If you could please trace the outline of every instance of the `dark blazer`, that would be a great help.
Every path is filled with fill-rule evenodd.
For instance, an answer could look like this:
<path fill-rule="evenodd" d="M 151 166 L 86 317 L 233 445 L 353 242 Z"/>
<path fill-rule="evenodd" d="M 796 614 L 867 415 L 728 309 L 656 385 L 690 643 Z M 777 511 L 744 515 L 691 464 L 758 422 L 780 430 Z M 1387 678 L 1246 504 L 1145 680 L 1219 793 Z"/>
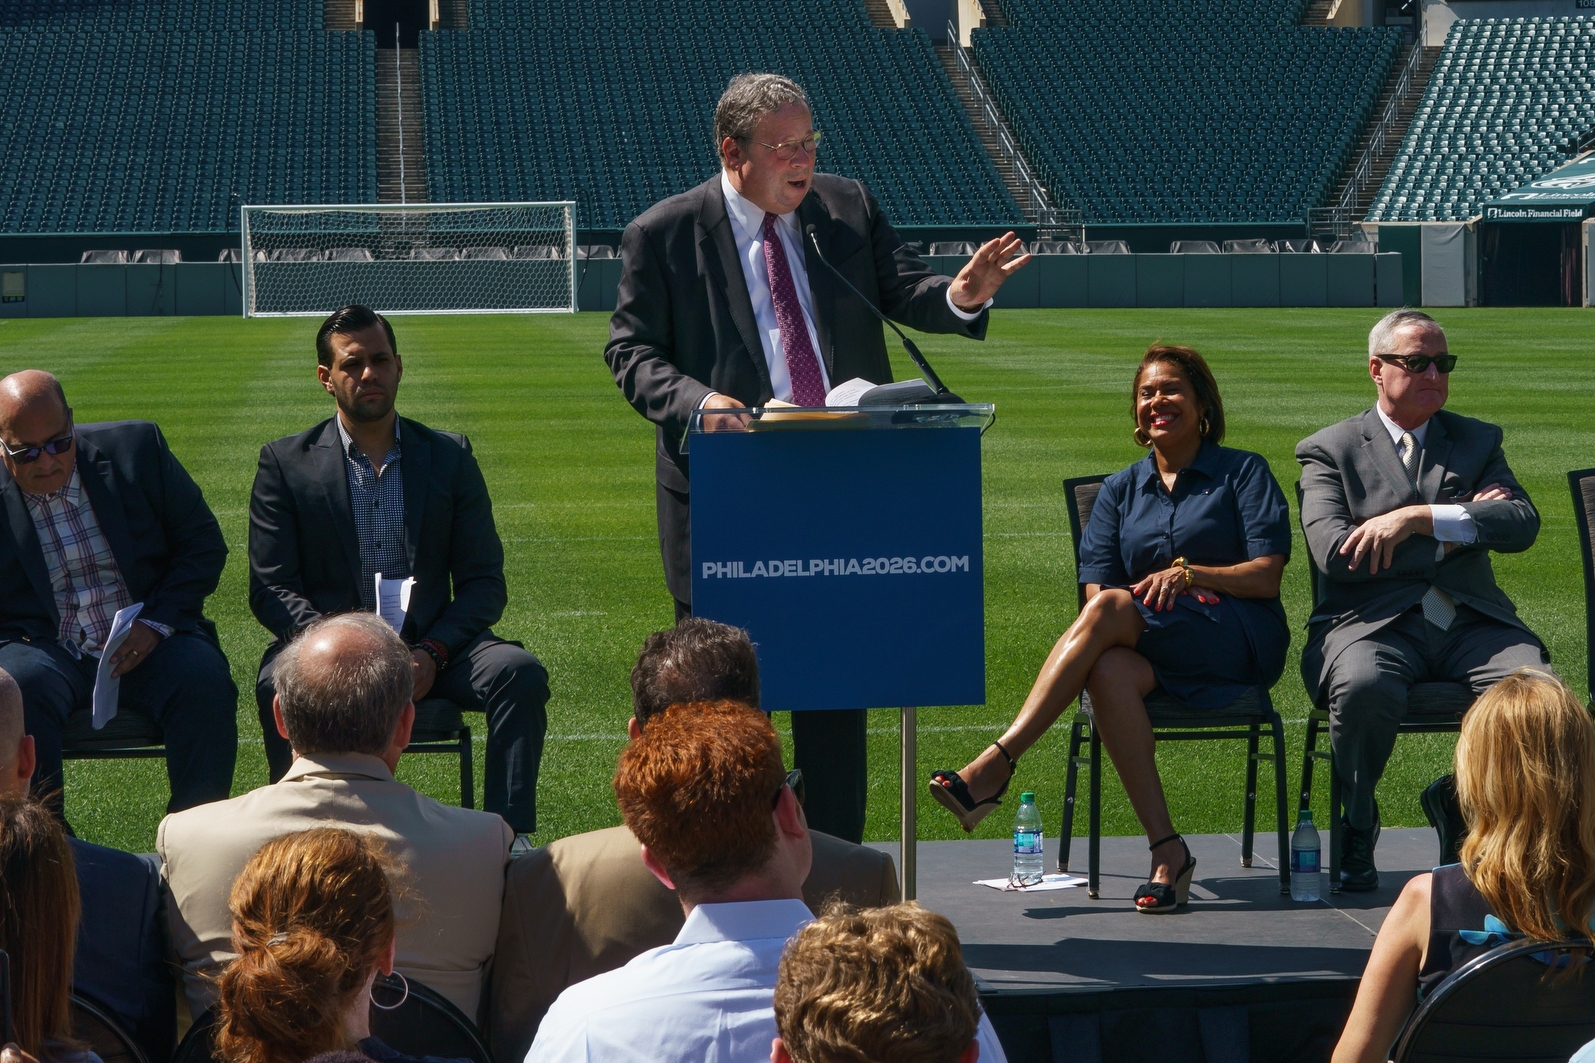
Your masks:
<path fill-rule="evenodd" d="M 140 617 L 191 633 L 201 623 L 204 599 L 216 590 L 228 550 L 220 528 L 196 483 L 170 451 L 157 425 L 143 420 L 76 425 L 76 464 L 81 482 L 133 600 L 145 604 Z M 0 639 L 57 639 L 60 622 L 42 549 L 19 486 L 0 464 L 0 492 L 4 503 L 0 521 Z"/>
<path fill-rule="evenodd" d="M 340 437 L 331 418 L 302 433 L 263 446 L 250 503 L 250 606 L 257 620 L 282 642 L 323 615 L 361 609 L 359 550 Z M 496 531 L 487 487 L 465 435 L 435 431 L 407 418 L 400 418 L 407 557 L 416 582 L 402 636 L 411 643 L 430 636 L 457 652 L 500 618 L 507 600 L 502 546 Z"/>
<path fill-rule="evenodd" d="M 143 1050 L 152 1063 L 166 1063 L 176 1045 L 175 985 L 165 925 L 165 902 L 159 873 L 154 863 L 139 856 L 70 838 L 82 911 L 76 943 L 73 970 L 73 991 L 103 1006 Z"/>
<path fill-rule="evenodd" d="M 1420 602 L 1431 584 L 1479 612 L 1531 634 L 1517 614 L 1514 604 L 1496 584 L 1488 552 L 1522 552 L 1534 544 L 1540 525 L 1539 513 L 1507 464 L 1502 447 L 1503 432 L 1498 426 L 1442 410 L 1430 420 L 1416 489 L 1412 484 L 1377 410 L 1370 410 L 1324 429 L 1298 444 L 1295 457 L 1302 465 L 1302 519 L 1307 545 L 1323 578 L 1319 603 L 1310 620 L 1302 668 L 1310 690 L 1317 690 L 1339 653 Z M 1355 573 L 1338 551 L 1352 530 L 1369 519 L 1412 504 L 1450 504 L 1494 482 L 1512 490 L 1511 500 L 1462 503 L 1475 524 L 1477 539 L 1436 561 L 1437 539 L 1416 534 L 1396 547 L 1392 566 L 1370 576 L 1366 559 Z"/>
<path fill-rule="evenodd" d="M 700 186 L 654 205 L 627 226 L 621 244 L 622 271 L 604 357 L 628 402 L 656 425 L 656 477 L 660 487 L 684 496 L 689 490 L 688 460 L 679 448 L 691 414 L 711 390 L 755 407 L 774 396 L 718 173 Z M 797 210 L 800 231 L 812 225 L 825 258 L 890 318 L 921 331 L 984 338 L 989 314 L 967 323 L 948 308 L 945 292 L 952 279 L 932 271 L 899 237 L 861 181 L 815 173 L 812 188 Z M 822 359 L 833 386 L 857 376 L 881 384 L 892 379 L 881 323 L 821 263 L 805 235 L 806 265 Z M 685 503 L 660 495 L 660 531 L 672 593 L 684 601 L 690 596 L 685 545 Z"/>

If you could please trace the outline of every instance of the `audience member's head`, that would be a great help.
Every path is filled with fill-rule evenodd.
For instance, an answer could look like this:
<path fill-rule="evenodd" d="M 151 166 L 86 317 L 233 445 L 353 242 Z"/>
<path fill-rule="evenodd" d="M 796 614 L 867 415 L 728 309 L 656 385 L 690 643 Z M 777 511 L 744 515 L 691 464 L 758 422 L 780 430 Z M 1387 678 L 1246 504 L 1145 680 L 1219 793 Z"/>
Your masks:
<path fill-rule="evenodd" d="M 396 934 L 395 901 L 389 862 L 377 840 L 338 828 L 319 828 L 284 836 L 266 844 L 249 860 L 233 886 L 229 903 L 233 916 L 233 948 L 238 956 L 220 977 L 215 1044 L 219 1057 L 232 1063 L 298 1063 L 325 1052 L 349 1049 L 368 1034 L 370 995 L 375 976 L 392 970 Z"/>
<path fill-rule="evenodd" d="M 72 853 L 59 820 L 41 803 L 24 795 L 0 795 L 0 948 L 8 954 L 10 967 L 11 1005 L 16 1044 L 40 1061 L 80 1055 L 71 1039 L 70 1002 L 74 948 L 81 907 Z"/>
<path fill-rule="evenodd" d="M 755 709 L 759 708 L 759 680 L 757 656 L 746 630 L 703 618 L 687 617 L 672 628 L 649 634 L 631 674 L 634 714 L 632 736 L 653 717 L 671 705 L 689 702 L 728 700 L 739 701 Z"/>
<path fill-rule="evenodd" d="M 1595 722 L 1573 692 L 1552 675 L 1524 669 L 1501 681 L 1481 696 L 1464 717 L 1455 753 L 1455 775 L 1459 803 L 1469 830 L 1461 849 L 1461 864 L 1496 916 L 1513 929 L 1537 940 L 1556 940 L 1565 936 L 1564 925 L 1578 935 L 1591 936 L 1588 924 L 1595 898 Z"/>
<path fill-rule="evenodd" d="M 392 769 L 408 741 L 414 714 L 411 703 L 415 673 L 409 648 L 385 621 L 373 613 L 355 612 L 324 618 L 310 625 L 278 655 L 275 664 L 275 705 L 280 728 L 298 755 L 362 753 L 384 758 Z"/>
<path fill-rule="evenodd" d="M 33 738 L 25 733 L 24 705 L 20 688 L 9 673 L 0 668 L 0 795 L 19 795 L 28 793 L 36 762 Z"/>
<path fill-rule="evenodd" d="M 622 753 L 613 786 L 626 824 L 641 843 L 644 863 L 662 882 L 676 890 L 686 910 L 699 903 L 799 898 L 810 868 L 812 849 L 798 794 L 787 781 L 778 738 L 765 715 L 736 701 L 675 704 L 650 720 L 646 729 Z"/>
<path fill-rule="evenodd" d="M 67 485 L 74 469 L 76 457 L 72 415 L 59 380 L 51 374 L 40 370 L 21 370 L 0 379 L 0 438 L 4 443 L 3 459 L 7 470 L 23 491 L 34 494 L 49 494 Z"/>
<path fill-rule="evenodd" d="M 1427 359 L 1450 356 L 1444 329 L 1429 315 L 1415 309 L 1400 309 L 1387 314 L 1372 327 L 1369 337 L 1369 372 L 1378 392 L 1380 405 L 1388 417 L 1405 428 L 1415 428 L 1443 407 L 1447 401 L 1450 363 L 1444 369 Z M 1420 363 L 1416 359 L 1424 359 L 1423 368 L 1414 370 Z"/>
<path fill-rule="evenodd" d="M 784 952 L 773 1000 L 779 1037 L 773 1044 L 771 1063 L 975 1063 L 979 1052 L 976 1037 L 980 1011 L 974 979 L 964 963 L 957 933 L 949 920 L 912 903 L 862 910 L 836 904 L 796 934 Z"/>
<path fill-rule="evenodd" d="M 318 379 L 350 423 L 383 421 L 392 412 L 402 374 L 402 361 L 399 357 L 393 329 L 385 317 L 362 305 L 352 304 L 335 311 L 324 320 L 316 336 Z"/>

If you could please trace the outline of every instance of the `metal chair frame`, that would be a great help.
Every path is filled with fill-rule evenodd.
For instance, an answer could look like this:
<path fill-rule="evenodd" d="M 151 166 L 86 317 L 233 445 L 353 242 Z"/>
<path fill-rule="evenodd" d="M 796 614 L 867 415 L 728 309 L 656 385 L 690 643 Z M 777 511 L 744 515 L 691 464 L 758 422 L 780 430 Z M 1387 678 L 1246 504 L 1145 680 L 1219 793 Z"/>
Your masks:
<path fill-rule="evenodd" d="M 134 1063 L 149 1063 L 148 1057 L 133 1038 L 111 1015 L 104 1007 L 75 992 L 70 995 L 70 1005 L 73 1011 L 84 1014 L 103 1027 L 117 1040 L 127 1056 Z"/>
<path fill-rule="evenodd" d="M 1280 893 L 1289 892 L 1289 848 L 1286 803 L 1287 788 L 1283 724 L 1265 687 L 1251 690 L 1226 709 L 1207 711 L 1189 710 L 1171 696 L 1154 694 L 1146 700 L 1155 741 L 1186 741 L 1244 739 L 1248 742 L 1241 866 L 1252 867 L 1258 767 L 1260 761 L 1273 762 L 1275 779 L 1276 828 L 1278 837 Z M 1066 784 L 1064 819 L 1060 833 L 1058 870 L 1068 871 L 1079 769 L 1084 766 L 1090 770 L 1088 825 L 1088 897 L 1099 898 L 1102 753 L 1100 735 L 1095 727 L 1088 693 L 1082 692 L 1071 727 Z M 1064 488 L 1077 574 L 1080 542 L 1097 494 L 1107 474 L 1065 479 Z M 1272 752 L 1261 752 L 1259 745 L 1265 726 L 1272 737 Z M 1079 605 L 1085 606 L 1084 585 L 1079 585 Z M 1089 757 L 1080 757 L 1080 748 L 1089 741 Z"/>
<path fill-rule="evenodd" d="M 1568 478 L 1576 524 L 1579 534 L 1585 595 L 1587 675 L 1591 699 L 1595 701 L 1595 546 L 1592 542 L 1591 523 L 1595 513 L 1595 468 L 1568 472 Z M 1589 485 L 1586 493 L 1585 483 Z"/>
<path fill-rule="evenodd" d="M 442 698 L 426 698 L 416 705 L 417 725 L 403 753 L 457 753 L 460 761 L 459 774 L 460 781 L 461 807 L 474 810 L 474 782 L 472 736 L 471 728 L 463 720 L 463 711 L 452 702 Z M 420 728 L 423 711 L 444 714 L 450 712 L 461 719 L 458 728 L 448 727 L 425 729 Z"/>

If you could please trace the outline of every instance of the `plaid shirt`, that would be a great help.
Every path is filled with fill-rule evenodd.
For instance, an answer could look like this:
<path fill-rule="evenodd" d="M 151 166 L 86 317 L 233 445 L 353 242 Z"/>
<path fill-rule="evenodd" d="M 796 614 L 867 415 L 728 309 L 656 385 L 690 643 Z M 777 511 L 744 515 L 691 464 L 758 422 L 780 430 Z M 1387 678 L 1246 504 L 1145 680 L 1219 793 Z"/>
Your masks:
<path fill-rule="evenodd" d="M 378 470 L 359 449 L 343 425 L 341 417 L 334 415 L 345 458 L 345 465 L 357 535 L 361 568 L 360 593 L 364 608 L 376 609 L 375 575 L 380 572 L 386 578 L 402 578 L 410 575 L 405 539 L 404 518 L 404 500 L 399 425 L 395 420 L 395 440 Z"/>
<path fill-rule="evenodd" d="M 131 596 L 81 482 L 76 467 L 66 485 L 46 496 L 22 492 L 42 549 L 60 622 L 58 639 L 69 649 L 97 655 L 109 635 L 116 612 L 132 604 Z"/>

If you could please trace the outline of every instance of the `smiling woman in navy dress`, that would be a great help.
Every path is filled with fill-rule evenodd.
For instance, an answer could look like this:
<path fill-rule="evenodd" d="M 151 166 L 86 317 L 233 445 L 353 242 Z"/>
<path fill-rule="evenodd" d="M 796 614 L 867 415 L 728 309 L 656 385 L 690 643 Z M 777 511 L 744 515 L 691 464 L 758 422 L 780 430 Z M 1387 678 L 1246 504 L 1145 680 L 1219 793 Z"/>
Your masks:
<path fill-rule="evenodd" d="M 1194 709 L 1222 708 L 1253 686 L 1272 686 L 1283 671 L 1290 633 L 1278 593 L 1291 542 L 1287 504 L 1265 460 L 1255 453 L 1222 447 L 1224 415 L 1218 388 L 1203 357 L 1190 348 L 1154 345 L 1140 362 L 1131 392 L 1135 439 L 1151 453 L 1104 482 L 1081 540 L 1079 577 L 1088 599 L 1078 618 L 1056 643 L 1017 718 L 1002 737 L 960 772 L 938 771 L 929 782 L 931 792 L 969 831 L 999 803 L 1021 757 L 1085 688 L 1091 695 L 1095 725 L 1152 845 L 1151 880 L 1136 893 L 1136 906 L 1145 913 L 1168 912 L 1185 903 L 1196 863 L 1173 826 L 1154 759 L 1154 740 L 1143 699 L 1160 688 Z"/>

